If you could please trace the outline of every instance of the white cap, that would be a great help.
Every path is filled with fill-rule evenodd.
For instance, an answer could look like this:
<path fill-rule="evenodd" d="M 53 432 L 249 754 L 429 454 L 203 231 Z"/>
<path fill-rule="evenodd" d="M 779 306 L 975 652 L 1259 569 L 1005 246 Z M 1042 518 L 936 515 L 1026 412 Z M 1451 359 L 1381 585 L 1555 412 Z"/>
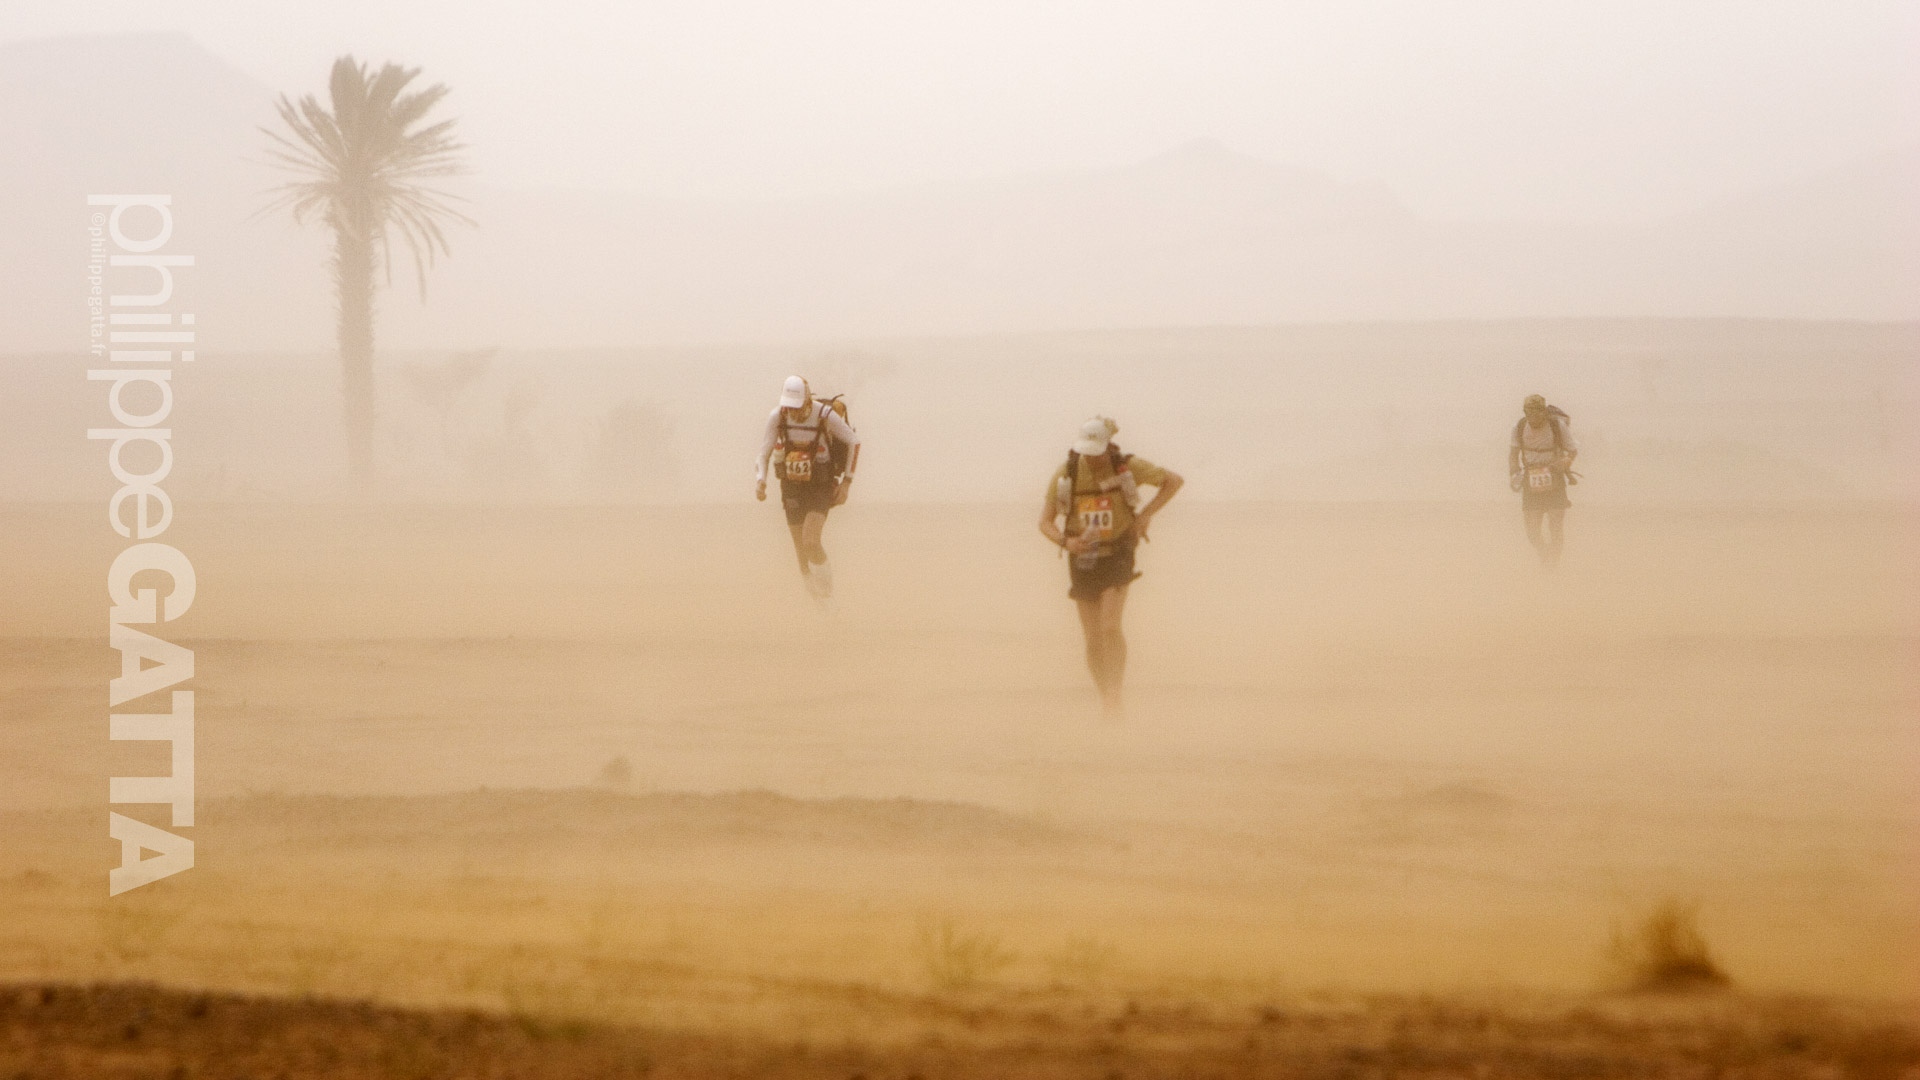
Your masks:
<path fill-rule="evenodd" d="M 784 408 L 800 408 L 806 404 L 809 393 L 807 383 L 802 377 L 796 375 L 786 378 L 779 404 Z"/>
<path fill-rule="evenodd" d="M 1105 417 L 1093 417 L 1084 422 L 1079 429 L 1078 438 L 1072 443 L 1071 450 L 1083 456 L 1095 456 L 1107 453 L 1110 438 L 1117 430 L 1117 424 Z"/>

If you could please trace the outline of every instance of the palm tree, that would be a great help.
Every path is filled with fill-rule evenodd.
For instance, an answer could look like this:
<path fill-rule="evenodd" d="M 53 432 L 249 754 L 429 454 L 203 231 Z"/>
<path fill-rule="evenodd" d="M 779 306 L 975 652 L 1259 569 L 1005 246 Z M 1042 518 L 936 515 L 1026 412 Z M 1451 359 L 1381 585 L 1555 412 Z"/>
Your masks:
<path fill-rule="evenodd" d="M 391 237 L 396 231 L 409 249 L 424 299 L 426 268 L 449 249 L 442 224 L 473 222 L 447 205 L 448 195 L 427 185 L 429 180 L 463 171 L 451 118 L 422 126 L 425 116 L 449 91 L 443 83 L 406 93 L 419 71 L 388 63 L 375 72 L 347 55 L 335 60 L 330 75 L 331 112 L 309 94 L 295 104 L 282 94 L 276 107 L 291 136 L 262 128 L 273 141 L 270 152 L 279 164 L 299 175 L 279 188 L 269 210 L 288 209 L 297 224 L 318 217 L 333 234 L 332 270 L 335 289 L 350 477 L 361 494 L 370 493 L 374 484 L 373 439 L 375 400 L 373 380 L 373 333 L 376 268 L 384 268 L 389 285 L 392 273 Z"/>

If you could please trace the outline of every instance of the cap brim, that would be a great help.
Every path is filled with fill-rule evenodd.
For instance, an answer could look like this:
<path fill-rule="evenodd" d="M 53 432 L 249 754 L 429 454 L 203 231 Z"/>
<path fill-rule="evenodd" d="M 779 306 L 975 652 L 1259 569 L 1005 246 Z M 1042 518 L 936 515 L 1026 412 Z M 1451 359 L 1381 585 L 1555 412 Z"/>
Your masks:
<path fill-rule="evenodd" d="M 805 404 L 805 400 L 804 396 L 789 395 L 783 394 L 780 400 L 780 406 L 784 408 L 798 408 Z"/>
<path fill-rule="evenodd" d="M 1107 451 L 1109 444 L 1106 440 L 1081 439 L 1073 443 L 1071 448 L 1074 452 L 1084 456 L 1091 456 L 1103 454 Z"/>

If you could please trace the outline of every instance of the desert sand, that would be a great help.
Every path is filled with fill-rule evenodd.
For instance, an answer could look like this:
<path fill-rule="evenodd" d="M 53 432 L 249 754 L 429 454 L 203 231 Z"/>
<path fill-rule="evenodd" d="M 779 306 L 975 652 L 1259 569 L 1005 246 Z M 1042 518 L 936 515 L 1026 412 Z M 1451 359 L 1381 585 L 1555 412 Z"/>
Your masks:
<path fill-rule="evenodd" d="M 20 986 L 10 1030 L 52 1032 L 73 984 L 151 982 L 189 991 L 458 1010 L 392 1024 L 506 1024 L 498 1038 L 659 1039 L 662 1076 L 678 1061 L 812 1062 L 793 1076 L 921 1067 L 951 1075 L 1084 1075 L 1103 1037 L 1143 1075 L 1189 1067 L 1298 1076 L 1345 1061 L 1359 1073 L 1554 1075 L 1598 1016 L 1600 1075 L 1684 1075 L 1731 1031 L 1815 1030 L 1828 1043 L 1764 1042 L 1770 1075 L 1896 1075 L 1919 1059 L 1910 1028 L 1886 1028 L 1920 1001 L 1915 712 L 1915 513 L 1889 504 L 1580 507 L 1577 488 L 1566 563 L 1552 574 L 1535 566 L 1514 508 L 1495 504 L 1176 504 L 1155 528 L 1130 605 L 1129 715 L 1103 722 L 1083 666 L 1064 571 L 1022 504 L 850 505 L 827 531 L 840 579 L 832 611 L 809 604 L 773 505 L 669 507 L 199 504 L 172 532 L 200 569 L 200 597 L 179 631 L 197 652 L 200 817 L 195 870 L 106 904 L 105 777 L 154 769 L 140 747 L 106 741 L 103 569 L 115 549 L 92 504 L 19 504 L 0 509 L 1 682 L 12 747 L 0 763 L 0 981 Z M 1734 992 L 1674 1003 L 1617 994 L 1627 975 L 1608 943 L 1667 899 L 1689 903 Z M 1468 1048 L 1456 1059 L 1346 1058 L 1410 1024 L 1470 1032 L 1414 1042 Z M 16 1036 L 0 1062 L 55 1076 L 53 1050 Z M 795 1045 L 852 1054 L 822 1065 Z M 188 1007 L 157 997 L 140 1015 Z"/>

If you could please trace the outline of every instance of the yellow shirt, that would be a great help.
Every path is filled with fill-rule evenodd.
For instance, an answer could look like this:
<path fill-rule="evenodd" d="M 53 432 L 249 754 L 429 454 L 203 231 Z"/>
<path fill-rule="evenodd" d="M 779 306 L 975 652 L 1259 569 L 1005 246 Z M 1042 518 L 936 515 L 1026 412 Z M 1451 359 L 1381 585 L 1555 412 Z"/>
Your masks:
<path fill-rule="evenodd" d="M 1079 460 L 1071 512 L 1066 516 L 1065 535 L 1075 536 L 1090 528 L 1095 529 L 1101 541 L 1115 540 L 1128 529 L 1134 520 L 1134 515 L 1115 479 L 1109 477 L 1104 488 L 1094 478 L 1093 463 L 1083 455 Z M 1167 475 L 1164 469 L 1139 456 L 1131 456 L 1126 465 L 1137 486 L 1160 486 Z M 1067 474 L 1064 461 L 1053 473 L 1047 488 L 1047 498 L 1057 503 L 1059 483 Z"/>

